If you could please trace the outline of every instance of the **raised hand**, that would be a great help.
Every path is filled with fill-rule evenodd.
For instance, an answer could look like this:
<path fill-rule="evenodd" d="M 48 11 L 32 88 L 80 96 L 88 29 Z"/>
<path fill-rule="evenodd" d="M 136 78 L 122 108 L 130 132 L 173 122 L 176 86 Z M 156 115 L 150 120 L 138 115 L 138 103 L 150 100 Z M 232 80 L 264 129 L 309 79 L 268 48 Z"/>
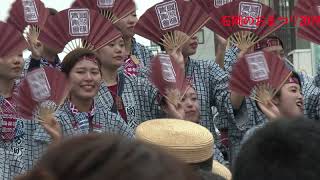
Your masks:
<path fill-rule="evenodd" d="M 254 47 L 249 47 L 251 48 L 241 50 L 237 56 L 238 59 L 242 58 L 242 56 L 243 58 L 245 54 L 249 53 L 253 53 L 254 51 Z"/>
<path fill-rule="evenodd" d="M 277 106 L 271 101 L 269 101 L 269 102 L 265 104 L 258 102 L 257 102 L 259 107 L 261 110 L 267 117 L 270 121 L 272 121 L 281 117 L 281 114 Z"/>
<path fill-rule="evenodd" d="M 37 40 L 34 40 L 28 39 L 29 46 L 28 50 L 31 51 L 31 57 L 36 60 L 40 60 L 42 56 L 43 48 L 43 46 L 41 42 Z"/>
<path fill-rule="evenodd" d="M 52 116 L 47 116 L 46 119 L 41 120 L 40 122 L 41 124 L 47 132 L 51 137 L 52 138 L 54 143 L 57 143 L 61 141 L 62 137 L 62 132 L 61 127 L 57 120 Z"/>
<path fill-rule="evenodd" d="M 185 113 L 180 102 L 178 102 L 175 104 L 171 103 L 167 98 L 168 97 L 164 97 L 164 98 L 163 102 L 164 101 L 161 106 L 162 110 L 165 112 L 168 118 L 183 119 L 185 119 Z"/>

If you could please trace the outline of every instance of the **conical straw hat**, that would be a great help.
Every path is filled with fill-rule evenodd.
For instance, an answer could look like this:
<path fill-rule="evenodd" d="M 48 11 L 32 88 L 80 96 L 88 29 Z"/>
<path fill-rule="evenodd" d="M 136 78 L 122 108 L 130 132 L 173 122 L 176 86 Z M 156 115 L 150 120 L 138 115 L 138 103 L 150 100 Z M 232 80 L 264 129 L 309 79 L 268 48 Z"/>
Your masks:
<path fill-rule="evenodd" d="M 204 127 L 198 124 L 188 121 L 173 119 L 156 119 L 147 121 L 139 125 L 136 130 L 136 138 L 145 142 L 160 146 L 164 149 L 169 153 L 187 163 L 197 163 L 202 162 L 207 160 L 213 156 L 213 137 L 210 131 Z"/>

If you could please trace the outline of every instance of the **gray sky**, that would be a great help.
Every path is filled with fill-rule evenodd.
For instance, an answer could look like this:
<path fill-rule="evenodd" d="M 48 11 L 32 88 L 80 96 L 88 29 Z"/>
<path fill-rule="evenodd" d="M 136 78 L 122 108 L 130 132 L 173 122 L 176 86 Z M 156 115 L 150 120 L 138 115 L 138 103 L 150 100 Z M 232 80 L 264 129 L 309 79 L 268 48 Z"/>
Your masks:
<path fill-rule="evenodd" d="M 60 11 L 61 10 L 68 8 L 74 0 L 42 0 L 46 6 L 47 7 L 51 7 L 56 9 Z M 137 13 L 139 17 L 144 12 L 150 7 L 157 3 L 163 1 L 161 0 L 135 0 L 135 1 L 137 5 Z M 1 0 L 0 4 L 1 8 L 0 15 L 0 19 L 1 21 L 5 21 L 8 15 L 8 11 L 10 10 L 11 4 L 16 0 Z M 146 40 L 140 37 L 137 37 L 138 41 L 143 43 L 149 45 L 149 41 Z"/>

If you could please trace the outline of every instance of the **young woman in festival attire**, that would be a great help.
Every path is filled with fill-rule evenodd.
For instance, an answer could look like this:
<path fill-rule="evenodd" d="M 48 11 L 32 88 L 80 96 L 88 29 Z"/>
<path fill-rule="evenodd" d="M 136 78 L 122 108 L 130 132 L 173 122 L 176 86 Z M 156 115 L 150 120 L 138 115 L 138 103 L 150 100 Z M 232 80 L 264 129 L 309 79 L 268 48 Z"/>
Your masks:
<path fill-rule="evenodd" d="M 67 98 L 62 104 L 58 104 L 58 110 L 46 116 L 41 117 L 39 112 L 35 111 L 35 119 L 29 121 L 25 126 L 26 141 L 23 147 L 27 153 L 23 155 L 24 168 L 27 170 L 31 169 L 44 152 L 52 141 L 58 141 L 65 137 L 86 134 L 94 132 L 119 134 L 128 137 L 133 137 L 133 130 L 125 124 L 121 117 L 106 110 L 95 106 L 94 99 L 101 83 L 100 62 L 95 56 L 93 52 L 101 45 L 109 43 L 113 38 L 122 34 L 112 27 L 99 13 L 85 9 L 67 9 L 48 19 L 45 28 L 47 30 L 40 33 L 39 39 L 47 44 L 58 53 L 62 51 L 65 46 L 70 50 L 65 57 L 63 63 L 63 71 L 67 77 L 67 82 L 61 81 L 60 83 L 68 83 L 70 87 Z M 69 23 L 73 20 L 80 20 L 74 18 L 78 15 L 87 19 L 83 20 L 91 23 L 86 26 L 90 31 L 83 34 L 80 38 L 72 33 L 81 33 L 80 28 L 69 29 Z M 62 90 L 56 89 L 60 82 L 56 82 L 56 86 L 52 85 L 46 88 L 46 83 L 35 83 L 38 87 L 39 91 L 49 89 L 50 93 Z M 94 39 L 97 35 L 94 30 L 96 26 L 103 28 L 103 38 Z M 58 26 L 60 31 L 55 30 L 53 35 L 52 25 Z M 32 72 L 26 76 L 27 79 L 34 74 Z M 70 48 L 68 42 L 75 45 Z M 46 74 L 47 78 L 50 79 L 50 74 Z M 38 122 L 44 122 L 45 127 Z M 40 79 L 44 76 L 35 76 Z M 34 71 L 39 72 L 41 68 Z M 25 85 L 23 80 L 21 86 Z M 22 93 L 26 91 L 20 91 L 17 93 Z M 68 15 L 68 11 L 73 13 Z M 43 92 L 38 95 L 43 95 Z"/>
<path fill-rule="evenodd" d="M 7 137 L 11 137 L 13 129 L 19 136 L 19 143 L 21 143 L 21 149 L 14 149 L 15 152 L 22 156 L 21 161 L 14 163 L 14 165 L 21 165 L 21 169 L 26 170 L 31 170 L 52 142 L 58 142 L 65 137 L 91 133 L 109 133 L 121 135 L 129 138 L 133 138 L 133 129 L 127 126 L 124 120 L 119 116 L 104 109 L 95 106 L 94 99 L 97 93 L 101 83 L 100 62 L 98 58 L 94 55 L 94 51 L 104 44 L 108 44 L 113 39 L 108 35 L 122 36 L 115 28 L 96 12 L 85 9 L 67 9 L 48 19 L 45 27 L 48 31 L 42 31 L 39 38 L 59 54 L 65 47 L 69 50 L 64 59 L 62 69 L 63 73 L 50 67 L 41 68 L 31 71 L 19 85 L 18 89 L 14 97 L 19 115 L 24 116 L 27 114 L 31 115 L 30 120 L 24 120 L 21 125 L 9 119 L 11 123 L 6 123 L 7 128 L 2 128 Z M 77 21 L 79 16 L 88 19 L 80 19 L 86 22 L 92 22 L 84 28 L 74 27 L 71 21 Z M 16 72 L 20 61 L 12 59 L 12 66 L 6 68 Z M 94 29 L 102 27 L 104 31 L 101 38 L 95 39 L 97 36 Z M 54 30 L 54 33 L 50 30 L 52 25 L 59 27 L 60 31 Z M 2 172 L 9 172 L 13 175 L 22 171 L 6 170 Z M 15 126 L 21 127 L 24 131 L 18 130 L 14 130 Z M 83 32 L 86 31 L 81 37 L 75 35 Z M 35 102 L 34 100 L 44 99 L 44 101 Z M 23 96 L 26 91 L 30 94 L 27 96 Z M 68 31 L 70 27 L 70 35 Z M 8 161 L 12 161 L 7 157 Z M 61 76 L 65 74 L 64 78 Z M 9 102 L 5 100 L 2 102 Z"/>
<path fill-rule="evenodd" d="M 23 71 L 21 77 L 23 78 L 26 74 L 34 69 L 47 66 L 59 69 L 61 68 L 61 62 L 59 58 L 56 53 L 45 44 L 38 40 L 39 33 L 43 30 L 47 17 L 55 15 L 58 12 L 54 9 L 50 8 L 46 8 L 44 4 L 41 0 L 35 0 L 29 3 L 26 3 L 20 0 L 16 0 L 13 4 L 9 12 L 9 16 L 7 20 L 8 23 L 13 25 L 22 33 L 23 33 L 28 43 L 28 50 L 32 53 L 29 57 L 25 59 Z M 29 13 L 24 13 L 27 11 Z"/>
<path fill-rule="evenodd" d="M 191 84 L 188 84 L 185 92 L 183 97 L 182 97 L 180 102 L 180 106 L 177 108 L 167 102 L 163 102 L 166 104 L 162 106 L 162 107 L 169 118 L 171 117 L 175 118 L 180 117 L 179 119 L 181 119 L 199 124 L 200 122 L 200 110 L 199 99 L 198 99 L 196 90 L 193 88 Z M 225 160 L 224 156 L 221 152 L 219 148 L 217 148 L 216 144 L 213 144 L 214 154 L 213 159 L 225 165 L 229 165 L 229 162 Z M 219 141 L 218 137 L 215 141 Z"/>
<path fill-rule="evenodd" d="M 159 3 L 147 10 L 140 18 L 135 28 L 135 32 L 139 35 L 144 37 L 164 47 L 164 48 L 168 53 L 176 51 L 181 57 L 179 63 L 184 70 L 187 79 L 191 80 L 192 84 L 196 91 L 199 99 L 200 111 L 200 124 L 208 128 L 211 132 L 215 134 L 215 129 L 214 114 L 212 110 L 212 106 L 216 107 L 220 115 L 219 118 L 227 122 L 230 121 L 234 121 L 234 113 L 233 109 L 238 109 L 243 99 L 227 91 L 229 76 L 214 61 L 206 60 L 199 60 L 191 58 L 192 55 L 196 54 L 198 45 L 197 38 L 195 34 L 207 23 L 210 18 L 195 2 L 191 1 L 173 0 L 175 1 L 167 1 Z M 169 24 L 165 14 L 175 12 L 174 21 Z M 169 8 L 171 12 L 167 12 Z M 148 27 L 152 25 L 152 29 Z"/>
<path fill-rule="evenodd" d="M 304 102 L 299 75 L 290 69 L 278 54 L 264 50 L 246 54 L 238 59 L 232 70 L 229 84 L 230 90 L 241 95 L 246 96 L 248 100 L 246 106 L 250 102 L 252 109 L 248 109 L 248 112 L 243 112 L 254 117 L 261 123 L 253 127 L 254 129 L 280 117 L 293 118 L 299 116 L 303 116 L 304 110 Z M 230 140 L 234 142 L 239 140 L 234 137 Z M 252 134 L 254 130 L 249 130 L 249 133 Z M 247 140 L 247 137 L 243 138 Z M 254 65 L 258 64 L 258 66 Z"/>
<path fill-rule="evenodd" d="M 24 153 L 23 145 L 25 142 L 24 121 L 19 118 L 18 117 L 12 97 L 16 86 L 15 82 L 19 77 L 21 73 L 23 64 L 22 51 L 27 48 L 27 43 L 21 33 L 12 26 L 6 23 L 0 22 L 0 30 L 3 34 L 0 38 L 0 125 L 1 123 L 0 130 L 1 135 L 0 140 L 0 179 L 6 180 L 8 179 L 12 179 L 14 175 L 23 171 L 22 161 Z"/>
<path fill-rule="evenodd" d="M 152 86 L 148 79 L 142 78 L 138 76 L 127 76 L 122 69 L 119 71 L 123 63 L 123 59 L 125 58 L 125 46 L 123 38 L 119 37 L 97 51 L 97 56 L 101 61 L 101 70 L 103 82 L 100 87 L 98 95 L 96 97 L 97 106 L 108 110 L 118 114 L 125 120 L 130 127 L 134 128 L 143 121 L 155 118 L 161 116 L 161 111 L 157 100 L 158 94 L 157 90 Z"/>
<path fill-rule="evenodd" d="M 103 82 L 100 87 L 99 93 L 96 97 L 96 105 L 120 115 L 127 123 L 130 127 L 134 128 L 142 121 L 155 118 L 160 116 L 160 109 L 156 100 L 157 94 L 156 89 L 152 87 L 148 79 L 143 79 L 140 75 L 136 76 L 135 66 L 136 66 L 135 62 L 124 62 L 130 54 L 129 60 L 134 61 L 140 59 L 139 65 L 144 64 L 143 61 L 150 58 L 152 54 L 139 44 L 133 39 L 133 28 L 137 22 L 136 13 L 135 15 L 136 8 L 135 3 L 131 0 L 118 0 L 107 3 L 107 2 L 92 0 L 76 0 L 72 5 L 72 7 L 79 7 L 93 9 L 98 11 L 105 16 L 106 20 L 113 23 L 116 28 L 122 33 L 122 36 L 116 38 L 111 42 L 95 52 L 97 56 L 101 61 L 101 70 Z M 133 66 L 126 67 L 131 63 Z"/>
<path fill-rule="evenodd" d="M 117 0 L 111 1 L 89 0 L 75 0 L 71 7 L 76 8 L 85 8 L 92 9 L 98 11 L 105 16 L 107 20 L 112 22 L 122 34 L 123 39 L 125 43 L 126 49 L 126 55 L 123 66 L 125 74 L 128 76 L 137 76 L 135 75 L 147 76 L 148 71 L 148 67 L 153 56 L 151 51 L 146 47 L 136 41 L 137 40 L 133 37 L 135 33 L 133 30 L 138 20 L 136 13 L 136 6 L 134 0 Z"/>
<path fill-rule="evenodd" d="M 105 109 L 94 106 L 94 98 L 97 94 L 101 83 L 100 60 L 92 53 L 88 52 L 78 52 L 67 61 L 63 61 L 62 66 L 62 70 L 67 76 L 71 86 L 71 88 L 68 99 L 62 106 L 56 114 L 56 118 L 61 122 L 63 129 L 64 135 L 72 135 L 78 133 L 102 132 L 107 133 L 112 133 L 130 137 L 132 137 L 133 129 L 130 128 L 120 116 Z"/>
<path fill-rule="evenodd" d="M 303 107 L 304 103 L 304 99 L 302 93 L 300 80 L 298 74 L 294 73 L 292 75 L 285 83 L 269 104 L 265 105 L 258 102 L 259 109 L 262 111 L 267 119 L 264 123 L 254 127 L 248 130 L 244 136 L 242 142 L 246 141 L 252 136 L 253 136 L 256 130 L 264 126 L 269 122 L 281 118 L 291 118 L 293 119 L 299 117 L 303 117 L 304 113 L 304 109 Z"/>
<path fill-rule="evenodd" d="M 100 70 L 102 61 L 93 54 L 102 47 L 113 42 L 113 41 L 121 36 L 121 33 L 114 28 L 111 23 L 107 21 L 96 11 L 85 9 L 68 9 L 60 12 L 54 16 L 49 17 L 45 27 L 48 31 L 41 33 L 39 39 L 47 43 L 52 48 L 56 47 L 59 52 L 64 48 L 69 49 L 62 63 L 62 70 L 67 76 L 70 86 L 70 91 L 66 100 L 56 113 L 56 117 L 62 125 L 62 131 L 63 135 L 72 135 L 82 133 L 86 134 L 92 132 L 109 132 L 131 137 L 133 136 L 132 129 L 126 125 L 125 121 L 118 115 L 96 105 L 94 98 L 97 94 L 101 83 L 101 79 L 102 75 Z M 77 21 L 79 16 L 83 17 L 83 21 L 88 23 L 81 26 L 80 24 L 72 24 L 72 22 Z M 53 30 L 50 26 L 61 26 L 60 31 Z M 69 47 L 70 43 L 78 43 L 77 46 Z M 54 36 L 59 33 L 60 37 Z M 69 33 L 64 30 L 70 30 Z"/>
<path fill-rule="evenodd" d="M 299 85 L 300 93 L 303 94 L 304 116 L 313 119 L 318 119 L 319 115 L 319 111 L 317 110 L 319 106 L 319 98 L 320 90 L 309 80 L 302 73 L 295 71 L 291 64 L 288 64 L 288 61 L 284 55 L 284 46 L 282 41 L 278 37 L 274 36 L 268 36 L 255 45 L 252 49 L 252 51 L 259 51 L 263 50 L 278 55 L 284 63 L 286 63 L 288 68 L 292 70 L 295 75 L 299 80 Z M 260 126 L 267 122 L 267 119 L 257 106 L 255 101 L 249 98 L 245 98 L 245 103 L 243 103 L 240 109 L 237 114 L 237 118 L 243 125 L 240 129 L 237 125 L 233 123 L 226 124 L 225 127 L 229 127 L 228 128 L 229 139 L 233 148 L 231 155 L 235 158 L 238 151 L 239 151 L 242 139 L 248 130 L 257 126 Z M 225 68 L 227 72 L 232 72 L 232 66 L 236 63 L 238 54 L 233 52 L 239 52 L 236 47 L 233 46 L 226 51 L 225 61 Z M 288 107 L 291 107 L 291 103 Z M 236 49 L 236 51 L 233 50 Z"/>

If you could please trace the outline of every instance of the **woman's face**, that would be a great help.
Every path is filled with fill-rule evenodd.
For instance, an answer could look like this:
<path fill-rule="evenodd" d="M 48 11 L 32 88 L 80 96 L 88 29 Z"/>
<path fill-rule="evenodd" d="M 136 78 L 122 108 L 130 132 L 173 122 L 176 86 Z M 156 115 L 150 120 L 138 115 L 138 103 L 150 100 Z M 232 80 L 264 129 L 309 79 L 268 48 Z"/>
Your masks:
<path fill-rule="evenodd" d="M 303 116 L 304 108 L 303 97 L 301 93 L 300 85 L 299 85 L 295 83 L 286 83 L 280 90 L 280 97 L 275 98 L 274 101 L 277 106 L 282 114 L 287 117 L 292 117 Z"/>
<path fill-rule="evenodd" d="M 133 12 L 124 18 L 120 20 L 115 24 L 124 36 L 129 37 L 133 37 L 134 35 L 134 27 L 138 21 L 138 19 L 135 11 Z"/>
<path fill-rule="evenodd" d="M 111 42 L 107 45 L 97 51 L 97 55 L 101 61 L 101 63 L 102 67 L 106 69 L 113 68 L 113 69 L 116 68 L 116 69 L 122 66 L 123 65 L 126 53 L 125 48 L 125 44 L 123 39 L 121 38 L 119 38 Z"/>
<path fill-rule="evenodd" d="M 189 87 L 181 101 L 181 103 L 185 113 L 185 120 L 192 121 L 192 122 L 199 123 L 200 119 L 200 110 L 199 103 L 196 91 L 195 90 L 193 87 Z"/>
<path fill-rule="evenodd" d="M 198 40 L 197 36 L 194 36 L 188 40 L 182 47 L 181 50 L 184 57 L 186 57 L 196 54 L 198 46 Z"/>
<path fill-rule="evenodd" d="M 101 79 L 101 75 L 98 64 L 94 62 L 87 60 L 82 60 L 78 62 L 77 62 L 73 68 L 71 70 L 69 74 L 69 80 L 71 87 L 70 94 L 74 97 L 82 99 L 90 99 L 94 97 L 97 93 L 99 89 Z"/>
<path fill-rule="evenodd" d="M 22 71 L 23 63 L 22 53 L 20 54 L 8 57 L 4 57 L 0 58 L 0 77 L 5 79 L 12 80 L 16 79 L 20 76 Z"/>

